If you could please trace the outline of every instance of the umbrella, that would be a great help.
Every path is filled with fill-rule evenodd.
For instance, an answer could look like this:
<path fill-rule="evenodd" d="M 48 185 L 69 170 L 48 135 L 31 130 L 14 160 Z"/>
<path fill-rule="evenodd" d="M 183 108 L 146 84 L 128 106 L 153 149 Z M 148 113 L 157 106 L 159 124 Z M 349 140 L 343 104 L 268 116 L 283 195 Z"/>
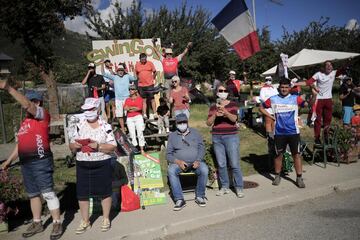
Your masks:
<path fill-rule="evenodd" d="M 288 59 L 288 67 L 293 70 L 300 69 L 307 66 L 310 66 L 322 63 L 328 60 L 332 61 L 336 61 L 358 56 L 360 55 L 359 53 L 344 52 L 334 51 L 329 51 L 310 49 L 304 49 L 292 56 Z M 276 73 L 277 65 L 262 73 L 261 75 L 264 76 L 274 75 Z"/>

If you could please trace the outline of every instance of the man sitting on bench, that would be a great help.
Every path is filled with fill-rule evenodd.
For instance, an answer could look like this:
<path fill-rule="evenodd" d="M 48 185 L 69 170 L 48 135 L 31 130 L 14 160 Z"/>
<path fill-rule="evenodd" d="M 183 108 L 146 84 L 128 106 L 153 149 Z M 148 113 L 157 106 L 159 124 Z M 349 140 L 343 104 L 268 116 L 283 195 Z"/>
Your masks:
<path fill-rule="evenodd" d="M 169 163 L 168 171 L 168 175 L 175 204 L 173 210 L 178 211 L 185 207 L 186 203 L 184 199 L 181 184 L 179 178 L 179 174 L 183 172 L 194 172 L 197 176 L 196 192 L 195 202 L 201 207 L 206 207 L 205 197 L 205 193 L 208 176 L 208 168 L 203 159 L 205 154 L 205 148 L 202 136 L 200 134 L 197 130 L 188 126 L 188 117 L 183 113 L 176 116 L 176 131 L 170 133 L 168 140 L 167 153 L 167 159 Z"/>

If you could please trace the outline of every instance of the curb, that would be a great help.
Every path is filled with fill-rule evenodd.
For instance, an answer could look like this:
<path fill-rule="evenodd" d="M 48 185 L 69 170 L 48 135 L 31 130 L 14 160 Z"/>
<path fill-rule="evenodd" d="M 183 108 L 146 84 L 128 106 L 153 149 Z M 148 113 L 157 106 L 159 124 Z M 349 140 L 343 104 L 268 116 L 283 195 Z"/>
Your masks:
<path fill-rule="evenodd" d="M 314 189 L 309 189 L 304 195 L 304 190 L 294 194 L 282 196 L 274 199 L 257 202 L 253 204 L 238 207 L 203 216 L 193 218 L 183 221 L 167 224 L 137 232 L 137 233 L 110 238 L 110 240 L 127 239 L 161 239 L 168 236 L 181 233 L 187 231 L 196 229 L 223 222 L 242 216 L 285 205 L 295 203 L 328 195 L 335 192 L 344 191 L 360 188 L 360 179 L 355 179 Z"/>

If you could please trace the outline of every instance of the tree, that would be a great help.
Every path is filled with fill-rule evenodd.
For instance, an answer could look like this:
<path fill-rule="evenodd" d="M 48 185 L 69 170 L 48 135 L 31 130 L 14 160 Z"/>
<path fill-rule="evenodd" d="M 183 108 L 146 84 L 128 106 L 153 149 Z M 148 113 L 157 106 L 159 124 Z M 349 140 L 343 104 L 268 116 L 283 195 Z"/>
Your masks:
<path fill-rule="evenodd" d="M 38 0 L 28 1 L 14 0 L 10 2 L 5 0 L 0 0 L 0 28 L 2 33 L 13 41 L 19 40 L 24 48 L 25 52 L 25 59 L 38 70 L 40 77 L 45 83 L 48 89 L 49 103 L 49 111 L 52 116 L 58 116 L 59 112 L 59 105 L 57 95 L 57 87 L 55 76 L 53 70 L 54 61 L 53 42 L 55 38 L 65 31 L 63 22 L 67 17 L 72 18 L 83 13 L 84 9 L 91 9 L 90 0 L 50 0 L 46 1 Z"/>

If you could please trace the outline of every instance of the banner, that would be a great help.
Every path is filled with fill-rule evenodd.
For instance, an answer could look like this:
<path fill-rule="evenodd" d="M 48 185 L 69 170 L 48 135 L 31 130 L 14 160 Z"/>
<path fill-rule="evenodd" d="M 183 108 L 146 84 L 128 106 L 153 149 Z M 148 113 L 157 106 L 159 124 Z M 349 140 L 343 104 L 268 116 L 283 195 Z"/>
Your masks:
<path fill-rule="evenodd" d="M 134 76 L 135 65 L 139 60 L 139 53 L 147 53 L 147 60 L 153 63 L 157 71 L 156 83 L 163 82 L 163 70 L 161 62 L 158 56 L 156 55 L 151 39 L 130 39 L 128 40 L 100 40 L 92 41 L 92 46 L 93 50 L 87 54 L 87 58 L 90 62 L 94 62 L 96 66 L 96 70 L 99 74 L 101 72 L 100 68 L 100 64 L 106 59 L 110 59 L 113 65 L 113 69 L 115 72 L 120 62 L 121 63 L 125 63 L 128 73 Z M 158 38 L 156 43 L 156 47 L 160 53 L 161 51 L 161 42 L 159 38 Z"/>

